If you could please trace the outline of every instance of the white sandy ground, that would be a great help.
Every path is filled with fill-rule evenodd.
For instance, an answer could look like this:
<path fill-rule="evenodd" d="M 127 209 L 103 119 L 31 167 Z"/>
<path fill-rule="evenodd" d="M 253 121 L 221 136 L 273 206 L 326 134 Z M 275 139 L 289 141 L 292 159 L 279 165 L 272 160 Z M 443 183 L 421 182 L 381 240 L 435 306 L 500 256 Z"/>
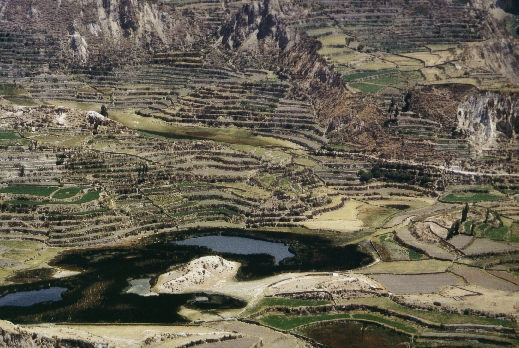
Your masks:
<path fill-rule="evenodd" d="M 196 259 L 170 272 L 161 275 L 152 291 L 161 293 L 214 292 L 243 299 L 248 302 L 246 309 L 222 311 L 218 316 L 183 307 L 179 313 L 192 320 L 210 320 L 236 317 L 256 304 L 265 296 L 274 296 L 287 293 L 308 292 L 333 292 L 338 293 L 363 291 L 368 292 L 388 293 L 389 291 L 383 281 L 378 281 L 365 274 L 350 272 L 319 273 L 313 272 L 286 273 L 251 281 L 237 281 L 235 277 L 240 264 L 228 261 L 218 256 L 210 256 Z M 414 290 L 407 293 L 402 293 L 400 297 L 411 304 L 419 306 L 430 306 L 437 300 L 451 308 L 472 308 L 491 313 L 505 313 L 519 317 L 519 292 L 506 292 L 469 284 L 463 286 L 463 290 L 446 284 L 438 289 L 437 293 L 425 294 L 414 294 Z M 410 274 L 423 272 L 425 270 L 416 270 Z M 370 266 L 362 270 L 369 273 Z"/>
<path fill-rule="evenodd" d="M 239 263 L 226 260 L 218 256 L 206 256 L 194 260 L 160 276 L 159 280 L 155 288 L 157 292 L 168 293 L 194 292 L 202 288 L 206 289 L 213 288 L 219 288 L 228 281 L 234 278 L 239 268 Z"/>
<path fill-rule="evenodd" d="M 257 280 L 249 281 L 237 281 L 235 277 L 239 267 L 239 263 L 228 261 L 218 256 L 206 256 L 192 261 L 172 271 L 161 275 L 152 291 L 164 293 L 214 292 L 243 299 L 248 302 L 247 308 L 254 306 L 261 298 L 289 292 L 323 291 L 342 290 L 369 290 L 381 287 L 377 282 L 364 275 L 350 272 L 330 273 L 319 273 L 305 272 L 280 274 Z M 212 318 L 197 311 L 184 308 L 179 313 L 192 320 L 207 320 Z M 220 312 L 221 317 L 228 318 L 241 314 L 245 309 Z"/>
<path fill-rule="evenodd" d="M 41 336 L 51 337 L 55 336 L 64 339 L 79 339 L 109 347 L 117 347 L 138 348 L 146 346 L 151 348 L 166 347 L 176 347 L 200 340 L 211 339 L 219 339 L 233 335 L 234 339 L 210 345 L 215 347 L 227 345 L 234 348 L 249 348 L 254 346 L 295 348 L 304 347 L 305 343 L 295 337 L 264 327 L 232 320 L 223 321 L 207 323 L 200 325 L 144 325 L 138 324 L 134 325 L 128 324 L 113 325 L 71 324 L 42 324 L 18 326 L 6 321 L 0 321 L 0 327 L 7 331 L 14 333 L 24 331 L 31 334 L 36 333 Z"/>

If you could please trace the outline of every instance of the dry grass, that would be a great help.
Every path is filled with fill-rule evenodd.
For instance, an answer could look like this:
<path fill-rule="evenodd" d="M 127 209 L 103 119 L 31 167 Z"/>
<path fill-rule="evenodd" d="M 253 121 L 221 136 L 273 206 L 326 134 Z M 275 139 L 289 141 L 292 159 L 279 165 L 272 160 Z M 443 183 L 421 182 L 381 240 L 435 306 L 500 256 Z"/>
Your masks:
<path fill-rule="evenodd" d="M 363 62 L 355 64 L 354 65 L 355 68 L 361 70 L 378 70 L 395 68 L 397 64 L 391 63 L 393 62 L 384 61 L 380 59 L 375 59 L 372 61 Z"/>
<path fill-rule="evenodd" d="M 45 267 L 49 267 L 48 262 L 64 249 L 60 248 L 53 248 L 47 247 L 43 242 L 15 240 L 0 240 L 0 258 L 8 262 L 13 262 L 13 266 L 6 266 L 0 267 L 0 286 L 9 283 L 5 280 L 19 270 L 20 271 Z"/>
<path fill-rule="evenodd" d="M 329 35 L 323 36 L 318 38 L 318 39 L 323 45 L 324 46 L 328 46 L 332 45 L 336 46 L 341 45 L 346 46 L 346 39 L 351 37 L 350 36 L 343 34 L 331 34 Z"/>
<path fill-rule="evenodd" d="M 333 230 L 343 232 L 353 232 L 358 230 L 363 227 L 363 222 L 359 219 L 358 214 L 359 214 L 358 209 L 363 203 L 351 200 L 346 202 L 342 208 L 319 215 L 310 220 L 305 221 L 302 223 L 305 227 L 316 230 Z"/>
<path fill-rule="evenodd" d="M 470 267 L 462 265 L 454 265 L 451 270 L 454 273 L 464 278 L 468 283 L 473 284 L 477 286 L 489 289 L 503 291 L 509 291 L 514 292 L 519 291 L 519 286 L 513 283 L 497 277 L 488 273 L 485 271 L 478 268 Z"/>
<path fill-rule="evenodd" d="M 366 274 L 383 273 L 408 274 L 427 273 L 432 273 L 445 272 L 451 264 L 451 262 L 431 259 L 426 260 L 406 261 L 380 262 L 370 267 L 363 269 L 361 272 Z"/>
<path fill-rule="evenodd" d="M 465 254 L 470 255 L 476 255 L 490 253 L 503 253 L 516 250 L 518 249 L 504 242 L 495 241 L 484 238 L 476 238 L 470 245 L 463 250 Z"/>
<path fill-rule="evenodd" d="M 443 64 L 448 61 L 453 59 L 455 57 L 448 51 L 440 51 L 435 53 L 423 52 L 419 52 L 407 53 L 403 54 L 404 56 L 422 61 L 426 67 L 432 67 L 438 65 Z"/>

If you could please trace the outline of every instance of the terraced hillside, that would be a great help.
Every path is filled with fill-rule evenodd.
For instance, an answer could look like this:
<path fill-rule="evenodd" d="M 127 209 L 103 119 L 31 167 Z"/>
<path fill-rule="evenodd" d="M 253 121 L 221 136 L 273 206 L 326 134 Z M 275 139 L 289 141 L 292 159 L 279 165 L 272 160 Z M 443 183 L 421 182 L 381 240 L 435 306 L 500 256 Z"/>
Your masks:
<path fill-rule="evenodd" d="M 514 2 L 497 0 L 114 0 L 56 1 L 0 0 L 0 309 L 0 317 L 39 324 L 46 321 L 93 322 L 97 325 L 44 324 L 16 327 L 0 322 L 0 342 L 12 346 L 30 339 L 45 344 L 135 346 L 215 344 L 245 346 L 317 346 L 337 326 L 355 332 L 357 324 L 415 346 L 447 345 L 517 346 L 519 215 L 519 41 L 514 31 L 519 19 Z M 291 257 L 277 259 L 275 255 L 238 253 L 175 244 L 179 238 L 223 236 L 281 245 Z M 1 304 L 17 292 L 61 289 L 60 299 L 21 308 Z M 135 330 L 97 322 L 136 322 L 135 313 L 160 325 L 192 320 L 198 326 L 135 325 Z"/>
<path fill-rule="evenodd" d="M 468 62 L 463 58 L 470 46 L 490 38 L 483 27 L 486 14 L 482 9 L 467 6 L 468 2 L 438 1 L 386 1 L 382 3 L 375 1 L 324 1 L 314 1 L 310 17 L 304 20 L 295 20 L 292 24 L 318 40 L 322 46 L 319 52 L 340 72 L 351 87 L 367 93 L 386 94 L 399 94 L 418 83 L 433 84 L 458 82 L 467 83 L 486 88 L 498 88 L 511 83 L 510 78 L 483 66 L 476 67 L 473 62 Z"/>

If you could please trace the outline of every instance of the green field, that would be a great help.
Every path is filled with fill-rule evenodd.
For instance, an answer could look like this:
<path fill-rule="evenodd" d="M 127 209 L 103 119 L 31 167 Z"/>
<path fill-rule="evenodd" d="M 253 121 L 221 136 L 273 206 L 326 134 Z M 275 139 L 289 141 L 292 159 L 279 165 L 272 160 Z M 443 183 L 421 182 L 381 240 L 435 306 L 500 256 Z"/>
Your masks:
<path fill-rule="evenodd" d="M 11 131 L 0 131 L 0 140 L 7 140 L 16 139 L 20 138 L 17 134 Z"/>
<path fill-rule="evenodd" d="M 487 193 L 475 193 L 471 195 L 455 193 L 456 194 L 452 193 L 445 196 L 440 200 L 449 203 L 470 203 L 477 202 L 492 201 L 501 199 L 502 197 L 494 195 Z"/>
<path fill-rule="evenodd" d="M 280 329 L 287 330 L 291 330 L 299 326 L 321 321 L 347 319 L 364 320 L 374 322 L 393 328 L 409 333 L 416 333 L 417 329 L 411 326 L 400 323 L 402 322 L 392 320 L 383 316 L 367 313 L 355 313 L 351 315 L 347 313 L 342 313 L 340 314 L 326 314 L 302 316 L 293 316 L 271 315 L 261 318 L 260 321 L 265 324 Z"/>
<path fill-rule="evenodd" d="M 99 199 L 99 191 L 91 191 L 84 194 L 80 199 L 73 201 L 56 201 L 46 200 L 40 201 L 20 199 L 15 200 L 11 200 L 5 201 L 5 203 L 13 205 L 59 205 L 57 204 L 66 205 L 73 205 L 87 203 Z"/>
<path fill-rule="evenodd" d="M 23 195 L 29 195 L 46 197 L 51 195 L 55 191 L 57 190 L 57 187 L 47 186 L 19 185 L 21 186 L 11 186 L 3 188 L 0 188 L 0 193 L 16 194 Z"/>
<path fill-rule="evenodd" d="M 100 195 L 98 191 L 92 191 L 88 192 L 79 199 L 75 201 L 68 203 L 70 202 L 57 203 L 60 204 L 81 204 L 89 202 L 96 200 L 98 200 Z"/>
<path fill-rule="evenodd" d="M 395 73 L 399 71 L 395 69 L 391 69 L 389 70 L 385 70 L 369 71 L 359 72 L 343 75 L 343 79 L 348 82 L 367 77 L 375 76 L 383 74 L 391 73 Z"/>
<path fill-rule="evenodd" d="M 408 254 L 409 252 L 409 259 L 412 260 L 419 260 L 423 258 L 424 256 L 424 254 L 416 251 L 412 249 L 409 249 Z"/>
<path fill-rule="evenodd" d="M 381 86 L 367 83 L 352 83 L 349 85 L 365 93 L 376 93 L 380 91 L 385 86 Z"/>
<path fill-rule="evenodd" d="M 506 226 L 502 226 L 500 227 L 491 229 L 484 234 L 483 236 L 494 240 L 504 240 L 509 230 L 510 229 Z"/>
<path fill-rule="evenodd" d="M 228 128 L 192 127 L 172 124 L 162 121 L 141 116 L 131 113 L 121 113 L 111 112 L 110 118 L 125 125 L 126 126 L 152 136 L 159 136 L 176 139 L 204 139 L 231 144 L 250 145 L 255 146 L 274 147 L 297 148 L 297 146 L 291 142 L 271 137 L 254 135 L 251 131 L 234 127 Z"/>
<path fill-rule="evenodd" d="M 28 106 L 34 106 L 38 105 L 38 102 L 29 97 L 21 96 L 9 96 L 5 97 L 6 100 L 15 105 Z"/>
<path fill-rule="evenodd" d="M 56 199 L 65 199 L 70 198 L 78 194 L 81 190 L 81 188 L 79 187 L 70 187 L 68 188 L 63 188 L 54 193 L 53 198 Z"/>
<path fill-rule="evenodd" d="M 360 313 L 358 314 L 353 314 L 353 318 L 356 319 L 371 321 L 379 323 L 405 332 L 412 333 L 416 333 L 417 331 L 415 328 L 389 319 L 385 317 L 380 316 L 367 313 Z"/>
<path fill-rule="evenodd" d="M 257 305 L 252 308 L 250 312 L 253 313 L 258 311 L 266 307 L 272 307 L 276 306 L 289 307 L 316 306 L 330 304 L 332 302 L 325 300 L 317 300 L 295 299 L 288 298 L 270 297 L 266 297 L 261 300 Z"/>
<path fill-rule="evenodd" d="M 7 96 L 15 96 L 24 93 L 24 89 L 17 85 L 13 84 L 0 84 L 0 95 Z"/>
<path fill-rule="evenodd" d="M 276 328 L 286 330 L 290 330 L 299 326 L 315 322 L 328 320 L 345 319 L 349 319 L 351 318 L 349 314 L 321 314 L 323 315 L 305 316 L 301 316 L 293 317 L 278 315 L 272 315 L 264 317 L 260 321 L 265 324 Z"/>

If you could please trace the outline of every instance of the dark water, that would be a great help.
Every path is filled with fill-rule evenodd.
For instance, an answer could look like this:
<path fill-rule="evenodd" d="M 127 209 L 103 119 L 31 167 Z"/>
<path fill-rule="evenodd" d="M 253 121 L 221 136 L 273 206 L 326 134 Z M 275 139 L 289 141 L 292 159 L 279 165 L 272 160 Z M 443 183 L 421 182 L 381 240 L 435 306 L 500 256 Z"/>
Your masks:
<path fill-rule="evenodd" d="M 275 264 L 279 264 L 282 259 L 293 257 L 295 255 L 289 251 L 289 247 L 285 244 L 265 241 L 257 239 L 232 236 L 216 235 L 208 236 L 197 237 L 175 242 L 175 244 L 180 245 L 197 246 L 206 247 L 217 252 L 243 255 L 262 254 L 267 254 L 273 256 L 275 260 Z"/>
<path fill-rule="evenodd" d="M 410 341 L 410 337 L 387 328 L 373 324 L 351 321 L 344 321 L 342 322 L 332 322 L 328 324 L 320 324 L 317 326 L 313 326 L 304 330 L 304 334 L 309 337 L 322 344 L 332 348 L 341 348 L 345 347 L 354 348 L 380 348 L 407 347 Z"/>
<path fill-rule="evenodd" d="M 66 288 L 58 287 L 51 287 L 51 288 L 29 291 L 23 291 L 11 293 L 4 296 L 0 298 L 0 307 L 7 306 L 27 307 L 38 303 L 47 302 L 54 302 L 62 300 L 62 293 L 66 291 Z"/>
<path fill-rule="evenodd" d="M 22 291 L 31 291 L 59 287 L 69 289 L 62 294 L 62 301 L 36 303 L 27 307 L 4 306 L 0 308 L 0 318 L 18 323 L 59 322 L 100 322 L 117 323 L 121 322 L 158 323 L 178 323 L 186 320 L 178 314 L 179 307 L 185 305 L 207 310 L 234 308 L 243 308 L 247 303 L 237 299 L 217 294 L 163 294 L 156 296 L 142 296 L 132 293 L 127 293 L 129 286 L 128 280 L 150 278 L 152 285 L 158 276 L 172 267 L 203 256 L 217 254 L 242 264 L 237 276 L 241 280 L 255 279 L 287 271 L 331 270 L 352 269 L 371 262 L 371 258 L 358 250 L 355 246 L 334 246 L 328 240 L 311 236 L 268 232 L 254 233 L 244 230 L 225 230 L 207 229 L 150 237 L 130 246 L 72 250 L 61 254 L 52 261 L 51 265 L 66 269 L 82 271 L 82 273 L 73 277 L 33 281 L 32 278 L 23 279 L 23 274 L 20 274 L 20 284 L 0 287 L 0 296 Z M 175 244 L 174 241 L 205 236 L 213 236 L 218 233 L 232 237 L 244 236 L 287 245 L 293 257 L 283 259 L 277 264 L 275 256 L 268 254 L 258 254 L 242 255 L 213 251 L 205 247 Z M 208 301 L 195 301 L 202 297 L 207 297 Z"/>

